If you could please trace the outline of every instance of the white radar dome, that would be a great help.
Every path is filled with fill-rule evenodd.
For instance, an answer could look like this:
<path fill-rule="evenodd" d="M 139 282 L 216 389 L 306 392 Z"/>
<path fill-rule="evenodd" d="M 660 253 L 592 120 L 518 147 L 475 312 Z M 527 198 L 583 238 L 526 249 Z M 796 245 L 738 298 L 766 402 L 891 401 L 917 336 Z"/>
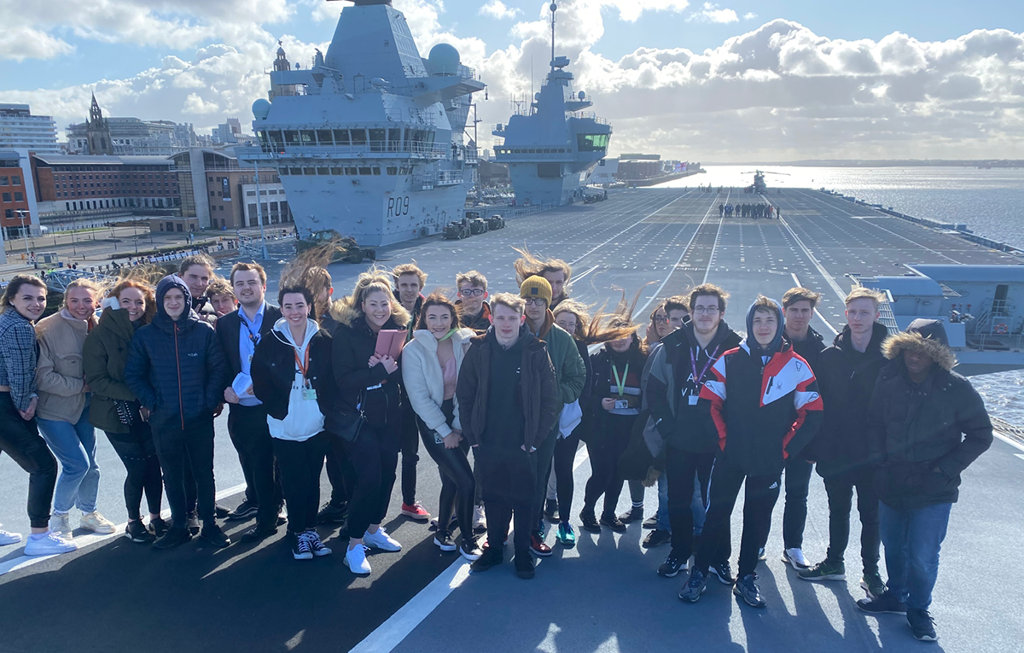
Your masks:
<path fill-rule="evenodd" d="M 271 105 L 271 104 L 268 100 L 261 98 L 253 102 L 252 107 L 252 113 L 257 120 L 262 120 L 267 118 Z"/>
<path fill-rule="evenodd" d="M 428 68 L 431 74 L 451 76 L 457 74 L 460 63 L 460 56 L 458 50 L 450 44 L 445 43 L 441 43 L 434 46 L 430 51 L 428 58 Z"/>

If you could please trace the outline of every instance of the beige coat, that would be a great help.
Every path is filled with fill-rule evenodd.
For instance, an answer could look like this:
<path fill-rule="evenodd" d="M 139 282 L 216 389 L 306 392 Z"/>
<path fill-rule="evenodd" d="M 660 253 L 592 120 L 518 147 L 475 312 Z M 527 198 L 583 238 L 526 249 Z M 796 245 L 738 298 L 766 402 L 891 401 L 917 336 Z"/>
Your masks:
<path fill-rule="evenodd" d="M 39 418 L 76 423 L 81 416 L 86 404 L 86 399 L 82 352 L 85 339 L 88 334 L 88 323 L 71 317 L 65 308 L 61 311 L 41 320 L 36 327 L 39 350 L 36 381 L 39 398 L 37 413 Z"/>

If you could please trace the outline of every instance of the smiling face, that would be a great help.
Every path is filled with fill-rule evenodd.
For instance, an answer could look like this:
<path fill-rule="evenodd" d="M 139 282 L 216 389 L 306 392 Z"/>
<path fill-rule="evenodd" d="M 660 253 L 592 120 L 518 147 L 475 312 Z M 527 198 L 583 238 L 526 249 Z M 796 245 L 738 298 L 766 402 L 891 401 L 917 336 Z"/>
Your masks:
<path fill-rule="evenodd" d="M 195 264 L 186 269 L 182 277 L 186 284 L 192 297 L 201 297 L 204 295 L 212 277 L 212 270 L 205 266 L 199 264 Z"/>
<path fill-rule="evenodd" d="M 390 298 L 383 292 L 379 290 L 374 290 L 365 295 L 361 303 L 361 308 L 365 316 L 367 324 L 375 331 L 379 330 L 387 322 L 391 315 L 391 307 Z"/>
<path fill-rule="evenodd" d="M 865 336 L 871 333 L 873 329 L 873 325 L 880 315 L 875 302 L 868 298 L 865 297 L 854 299 L 847 303 L 845 312 L 851 333 L 856 336 Z"/>
<path fill-rule="evenodd" d="M 451 329 L 453 324 L 453 317 L 450 309 L 447 306 L 431 304 L 426 310 L 425 317 L 425 321 L 427 328 L 435 338 L 439 340 L 445 336 Z"/>
<path fill-rule="evenodd" d="M 118 295 L 118 301 L 121 308 L 127 311 L 131 322 L 135 322 L 144 316 L 146 308 L 145 296 L 141 289 L 134 287 L 125 287 Z"/>
<path fill-rule="evenodd" d="M 287 293 L 283 295 L 280 309 L 282 315 L 287 321 L 290 327 L 295 328 L 305 328 L 306 323 L 310 310 L 310 306 L 302 293 Z"/>
<path fill-rule="evenodd" d="M 786 326 L 786 333 L 792 338 L 801 340 L 807 337 L 809 322 L 813 316 L 814 308 L 809 300 L 799 300 L 792 303 L 784 309 L 784 314 Z"/>
<path fill-rule="evenodd" d="M 92 290 L 84 287 L 73 287 L 67 291 L 65 298 L 66 307 L 70 315 L 76 319 L 83 320 L 87 320 L 95 315 L 95 298 Z"/>
<path fill-rule="evenodd" d="M 499 344 L 505 347 L 509 347 L 515 343 L 519 336 L 519 332 L 522 321 L 522 315 L 517 311 L 502 304 L 498 304 L 492 310 L 492 323 L 494 328 L 495 336 Z"/>
<path fill-rule="evenodd" d="M 187 310 L 185 304 L 184 293 L 177 287 L 171 287 L 165 294 L 163 298 L 163 309 L 172 320 L 176 320 L 184 314 Z"/>
<path fill-rule="evenodd" d="M 767 346 L 774 340 L 778 326 L 778 320 L 777 315 L 773 312 L 758 310 L 754 313 L 752 321 L 752 329 L 754 336 L 756 342 L 763 347 Z"/>
<path fill-rule="evenodd" d="M 9 302 L 19 314 L 32 321 L 38 319 L 44 311 L 46 306 L 46 289 L 27 283 L 23 283 L 16 294 Z"/>
<path fill-rule="evenodd" d="M 407 273 L 399 276 L 397 283 L 399 298 L 402 304 L 407 307 L 412 307 L 420 296 L 421 288 L 418 275 L 414 273 Z"/>
<path fill-rule="evenodd" d="M 904 363 L 910 377 L 914 382 L 919 383 L 923 381 L 931 371 L 934 362 L 928 355 L 921 351 L 908 349 L 904 349 L 902 354 Z"/>
<path fill-rule="evenodd" d="M 692 321 L 695 330 L 698 334 L 705 335 L 710 335 L 716 332 L 721 320 L 721 313 L 719 299 L 716 295 L 698 295 L 694 301 Z"/>
<path fill-rule="evenodd" d="M 250 311 L 257 310 L 264 300 L 266 285 L 262 282 L 258 270 L 236 270 L 233 276 L 232 286 L 235 295 L 242 306 Z"/>

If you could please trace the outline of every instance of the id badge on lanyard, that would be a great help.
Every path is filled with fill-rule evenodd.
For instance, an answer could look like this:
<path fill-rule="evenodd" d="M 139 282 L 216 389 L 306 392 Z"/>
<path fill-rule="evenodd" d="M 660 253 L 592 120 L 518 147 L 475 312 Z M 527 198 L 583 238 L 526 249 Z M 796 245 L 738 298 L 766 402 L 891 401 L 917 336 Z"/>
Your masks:
<path fill-rule="evenodd" d="M 303 386 L 301 395 L 303 400 L 310 401 L 315 401 L 317 397 L 316 389 L 312 388 L 310 381 L 306 378 L 309 362 L 309 349 L 307 345 L 304 355 L 303 360 L 299 360 L 298 352 L 293 349 L 296 365 L 301 373 Z"/>

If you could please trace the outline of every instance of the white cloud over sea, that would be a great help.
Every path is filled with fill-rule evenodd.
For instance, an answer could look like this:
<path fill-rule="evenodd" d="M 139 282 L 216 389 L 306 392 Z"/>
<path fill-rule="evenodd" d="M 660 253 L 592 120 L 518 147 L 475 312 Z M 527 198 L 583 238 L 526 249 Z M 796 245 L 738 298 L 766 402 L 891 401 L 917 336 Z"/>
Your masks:
<path fill-rule="evenodd" d="M 792 20 L 774 19 L 755 27 L 757 18 L 710 2 L 691 5 L 685 0 L 563 0 L 558 9 L 559 52 L 570 56 L 577 89 L 586 90 L 595 103 L 593 110 L 613 125 L 613 151 L 647 151 L 680 158 L 706 160 L 786 160 L 802 158 L 1019 157 L 1024 147 L 1024 34 L 1002 29 L 977 30 L 943 41 L 920 41 L 897 31 L 876 40 L 828 38 Z M 23 59 L 73 56 L 77 39 L 173 46 L 177 54 L 125 78 L 101 79 L 53 90 L 23 89 L 3 92 L 3 101 L 32 103 L 33 112 L 54 114 L 59 128 L 83 118 L 93 89 L 107 114 L 189 122 L 204 130 L 233 115 L 249 123 L 251 101 L 266 94 L 268 70 L 281 37 L 290 59 L 308 65 L 315 47 L 326 49 L 338 11 L 334 3 L 269 0 L 176 1 L 102 0 L 87 5 L 59 0 L 35 4 L 13 18 L 0 52 L 10 66 Z M 451 42 L 489 85 L 488 102 L 478 97 L 482 147 L 490 147 L 489 127 L 507 121 L 513 97 L 526 97 L 546 73 L 550 44 L 546 11 L 537 4 L 537 14 L 525 15 L 497 0 L 481 5 L 491 18 L 509 22 L 510 43 L 497 47 L 475 36 L 450 32 L 442 0 L 395 0 L 395 7 L 404 11 L 423 56 L 436 42 Z M 639 47 L 619 58 L 604 57 L 600 46 L 608 21 L 630 22 L 656 10 L 660 20 L 702 20 L 733 25 L 739 34 L 705 51 Z M 273 22 L 287 19 L 293 11 L 321 22 L 324 42 L 311 43 L 273 33 Z M 11 15 L 5 6 L 14 0 L 0 0 L 0 14 Z"/>

